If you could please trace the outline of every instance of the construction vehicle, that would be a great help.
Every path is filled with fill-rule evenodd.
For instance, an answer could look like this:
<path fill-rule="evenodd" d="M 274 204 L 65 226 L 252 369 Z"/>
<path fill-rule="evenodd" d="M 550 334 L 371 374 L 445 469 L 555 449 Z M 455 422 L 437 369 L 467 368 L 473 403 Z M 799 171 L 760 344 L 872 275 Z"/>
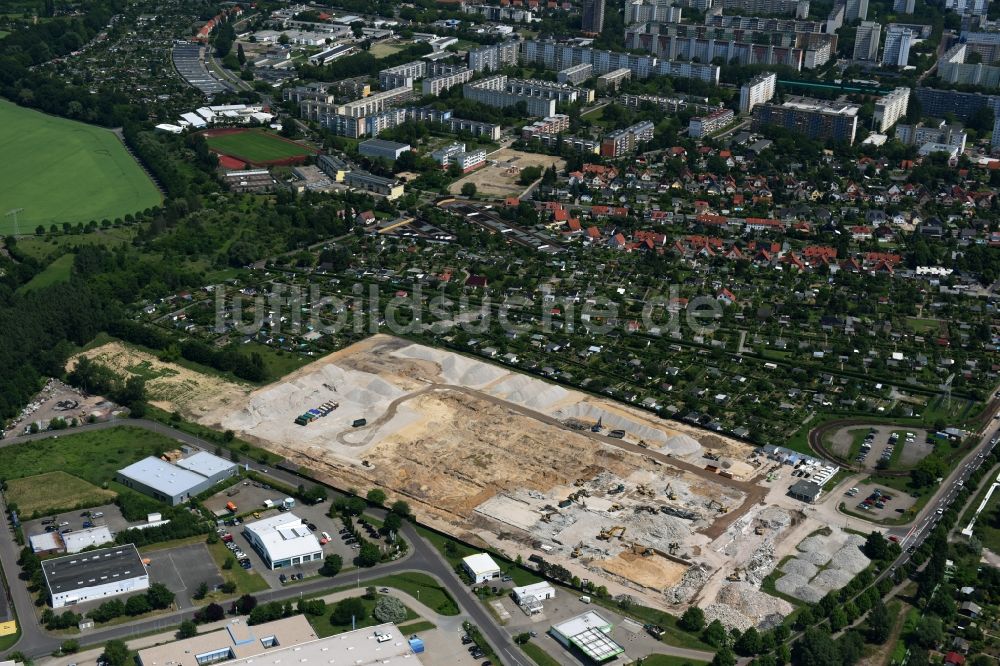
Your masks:
<path fill-rule="evenodd" d="M 765 531 L 764 527 L 760 526 L 757 526 L 754 531 L 755 531 L 755 535 L 762 535 L 766 532 Z"/>
<path fill-rule="evenodd" d="M 651 497 L 655 496 L 655 492 L 646 484 L 638 484 L 636 488 L 636 492 L 641 495 L 643 495 Z"/>
<path fill-rule="evenodd" d="M 709 500 L 708 507 L 710 509 L 715 508 L 719 514 L 723 514 L 728 512 L 729 508 L 719 502 L 713 498 Z"/>
<path fill-rule="evenodd" d="M 612 488 L 607 492 L 610 494 L 618 494 L 624 492 L 626 486 L 622 483 L 619 483 L 618 485 Z"/>
<path fill-rule="evenodd" d="M 618 511 L 623 509 L 625 507 L 619 503 L 614 503 L 608 508 L 609 512 Z"/>
<path fill-rule="evenodd" d="M 626 530 L 626 527 L 621 525 L 616 525 L 607 530 L 603 529 L 600 532 L 597 537 L 600 540 L 604 540 L 606 541 L 616 537 L 621 540 Z"/>
<path fill-rule="evenodd" d="M 648 448 L 649 445 L 645 442 L 645 440 L 640 439 L 636 445 L 642 448 Z"/>
<path fill-rule="evenodd" d="M 666 487 L 664 492 L 669 500 L 676 500 L 677 496 L 675 492 L 673 492 L 671 484 L 668 484 Z"/>
<path fill-rule="evenodd" d="M 603 430 L 603 426 L 602 417 L 599 417 L 598 422 L 591 427 L 591 432 L 595 433 L 599 433 Z"/>
<path fill-rule="evenodd" d="M 725 578 L 729 581 L 737 582 L 742 580 L 741 571 L 742 573 L 742 568 L 737 568 Z"/>
<path fill-rule="evenodd" d="M 581 554 L 582 550 L 581 545 L 582 547 L 582 544 L 578 544 L 572 551 L 570 555 L 571 558 L 578 558 Z"/>
<path fill-rule="evenodd" d="M 586 482 L 586 480 L 581 478 L 574 481 L 574 486 L 579 487 L 583 487 Z"/>
<path fill-rule="evenodd" d="M 679 543 L 677 542 L 673 542 L 669 544 L 668 549 L 668 553 L 671 555 L 675 555 L 679 548 Z"/>

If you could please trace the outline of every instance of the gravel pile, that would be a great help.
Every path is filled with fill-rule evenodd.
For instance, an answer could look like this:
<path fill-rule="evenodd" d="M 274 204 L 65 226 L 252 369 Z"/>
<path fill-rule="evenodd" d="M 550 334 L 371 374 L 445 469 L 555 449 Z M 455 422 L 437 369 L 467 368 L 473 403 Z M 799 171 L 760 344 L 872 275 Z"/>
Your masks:
<path fill-rule="evenodd" d="M 836 552 L 830 564 L 829 568 L 836 568 L 847 572 L 852 576 L 856 575 L 866 568 L 872 562 L 861 551 L 857 545 L 846 545 Z"/>
<path fill-rule="evenodd" d="M 677 585 L 664 591 L 665 599 L 668 604 L 683 604 L 689 602 L 695 595 L 706 583 L 711 573 L 711 568 L 703 563 L 696 563 L 689 567 Z"/>
<path fill-rule="evenodd" d="M 775 562 L 773 544 L 769 541 L 764 543 L 756 549 L 748 560 L 745 566 L 745 570 L 746 580 L 756 587 L 759 587 L 764 578 L 773 570 Z"/>
<path fill-rule="evenodd" d="M 781 529 L 791 525 L 791 515 L 786 511 L 777 507 L 767 507 L 759 512 L 756 517 L 763 523 L 765 527 L 772 529 Z"/>
<path fill-rule="evenodd" d="M 780 569 L 783 573 L 801 576 L 806 580 L 812 579 L 818 572 L 818 568 L 810 562 L 798 558 L 794 558 L 784 563 Z"/>
<path fill-rule="evenodd" d="M 775 583 L 775 588 L 782 593 L 810 603 L 816 603 L 825 595 L 825 591 L 822 591 L 817 588 L 812 586 L 808 579 L 798 574 L 788 574 L 778 579 Z"/>
<path fill-rule="evenodd" d="M 844 570 L 835 568 L 828 568 L 819 573 L 817 576 L 810 581 L 810 585 L 825 594 L 834 590 L 838 590 L 843 587 L 853 578 L 852 574 Z"/>
<path fill-rule="evenodd" d="M 743 631 L 751 626 L 761 628 L 768 628 L 780 623 L 788 615 L 792 612 L 793 607 L 787 602 L 764 593 L 749 582 L 742 581 L 727 584 L 720 588 L 716 602 L 705 609 L 707 622 L 718 618 L 727 628 L 736 627 Z M 709 617 L 709 609 L 713 609 L 714 617 Z"/>

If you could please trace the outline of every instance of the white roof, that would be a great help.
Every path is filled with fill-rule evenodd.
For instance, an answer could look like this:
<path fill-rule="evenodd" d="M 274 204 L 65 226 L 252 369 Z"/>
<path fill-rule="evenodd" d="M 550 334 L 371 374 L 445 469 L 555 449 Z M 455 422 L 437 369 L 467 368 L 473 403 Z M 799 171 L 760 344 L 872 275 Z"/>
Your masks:
<path fill-rule="evenodd" d="M 478 553 L 463 558 L 463 562 L 468 569 L 476 576 L 500 572 L 500 568 L 487 553 Z"/>
<path fill-rule="evenodd" d="M 555 589 L 547 582 L 543 581 L 524 586 L 515 587 L 511 590 L 515 596 L 519 598 L 529 596 L 547 596 L 550 592 L 554 595 Z"/>
<path fill-rule="evenodd" d="M 180 126 L 168 123 L 162 123 L 155 126 L 155 129 L 172 133 L 177 134 L 181 133 L 184 129 Z"/>
<path fill-rule="evenodd" d="M 63 545 L 58 532 L 44 532 L 42 533 L 29 536 L 29 542 L 31 547 L 34 552 L 56 550 L 61 549 Z"/>
<path fill-rule="evenodd" d="M 318 540 L 300 518 L 291 513 L 282 513 L 256 522 L 245 524 L 244 529 L 255 534 L 259 541 L 267 551 L 272 562 L 316 552 L 323 550 Z"/>
<path fill-rule="evenodd" d="M 191 112 L 188 112 L 181 114 L 181 118 L 186 121 L 190 123 L 193 127 L 203 127 L 207 125 L 206 121 L 202 117 L 195 113 Z"/>
<path fill-rule="evenodd" d="M 172 497 L 184 494 L 196 486 L 205 482 L 206 478 L 194 472 L 181 468 L 155 457 L 151 456 L 119 470 L 119 474 L 138 482 L 163 494 Z"/>
<path fill-rule="evenodd" d="M 556 625 L 551 628 L 568 639 L 585 632 L 590 629 L 598 629 L 603 631 L 611 626 L 611 623 L 594 611 L 589 611 Z"/>
<path fill-rule="evenodd" d="M 177 466 L 194 472 L 206 477 L 211 477 L 219 473 L 231 470 L 236 467 L 235 463 L 205 451 L 201 451 L 191 456 L 177 461 Z"/>
<path fill-rule="evenodd" d="M 421 666 L 421 661 L 411 648 L 407 639 L 394 624 L 386 623 L 287 647 L 275 647 L 254 656 L 227 662 L 231 666 L 245 665 L 262 666 L 274 666 L 292 664 L 342 664 L 356 666 L 378 665 L 383 666 Z"/>
<path fill-rule="evenodd" d="M 63 541 L 65 544 L 67 553 L 73 554 L 92 546 L 97 546 L 112 542 L 113 538 L 110 531 L 107 526 L 97 526 L 97 527 L 80 530 L 68 533 L 63 535 Z"/>

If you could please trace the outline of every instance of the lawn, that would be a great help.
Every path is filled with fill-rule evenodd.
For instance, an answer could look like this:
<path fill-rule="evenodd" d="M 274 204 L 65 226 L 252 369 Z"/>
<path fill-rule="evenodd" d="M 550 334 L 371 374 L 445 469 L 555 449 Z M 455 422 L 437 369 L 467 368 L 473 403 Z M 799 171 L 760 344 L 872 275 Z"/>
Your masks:
<path fill-rule="evenodd" d="M 431 577 L 422 573 L 408 572 L 406 573 L 390 575 L 371 581 L 369 585 L 379 587 L 386 587 L 395 588 L 412 596 L 428 607 L 445 616 L 459 615 L 459 607 L 449 593 Z"/>
<path fill-rule="evenodd" d="M 0 100 L 0 152 L 5 158 L 0 165 L 0 199 L 4 213 L 18 209 L 16 229 L 14 215 L 0 217 L 0 234 L 31 234 L 39 224 L 88 222 L 92 220 L 112 219 L 161 204 L 161 195 L 153 183 L 112 132 L 98 127 L 50 116 Z"/>
<path fill-rule="evenodd" d="M 179 446 L 177 441 L 159 434 L 135 427 L 122 426 L 110 429 L 58 436 L 0 448 L 0 469 L 7 480 L 22 478 L 55 471 L 71 469 L 78 476 L 98 486 L 114 478 L 118 469 L 149 455 L 156 455 Z"/>
<path fill-rule="evenodd" d="M 422 620 L 418 620 L 409 623 L 403 624 L 397 626 L 401 633 L 405 635 L 411 635 L 426 631 L 430 631 L 436 629 L 436 625 L 430 621 Z"/>
<path fill-rule="evenodd" d="M 224 579 L 235 583 L 237 587 L 235 595 L 248 594 L 270 589 L 268 583 L 258 574 L 252 570 L 244 570 L 238 563 L 228 570 L 223 568 L 225 561 L 232 555 L 222 542 L 220 541 L 207 546 Z"/>
<path fill-rule="evenodd" d="M 210 148 L 221 153 L 249 162 L 264 162 L 308 155 L 314 153 L 310 149 L 285 140 L 275 135 L 261 131 L 250 130 L 245 132 L 219 135 L 207 137 L 207 141 Z"/>
<path fill-rule="evenodd" d="M 7 497 L 9 502 L 16 503 L 22 516 L 46 515 L 61 511 L 101 505 L 111 502 L 116 496 L 115 492 L 100 488 L 95 485 L 62 471 L 55 471 L 33 476 L 13 479 L 8 482 Z"/>
<path fill-rule="evenodd" d="M 382 42 L 379 43 L 373 44 L 369 50 L 370 55 L 378 59 L 387 57 L 399 52 L 404 48 L 399 45 Z"/>
<path fill-rule="evenodd" d="M 112 249 L 123 245 L 130 246 L 137 233 L 137 226 L 100 229 L 89 233 L 62 233 L 40 237 L 32 236 L 19 239 L 18 244 L 18 249 L 27 255 L 44 262 L 52 260 L 65 253 L 74 251 L 78 246 L 89 245 L 99 245 Z"/>
<path fill-rule="evenodd" d="M 713 647 L 702 641 L 697 634 L 690 633 L 677 626 L 677 616 L 661 610 L 636 604 L 631 605 L 627 611 L 620 608 L 616 602 L 611 599 L 604 599 L 597 597 L 592 597 L 593 603 L 600 605 L 637 620 L 644 624 L 656 624 L 664 630 L 662 641 L 669 645 L 697 650 L 714 651 Z"/>
<path fill-rule="evenodd" d="M 49 264 L 44 270 L 37 274 L 27 283 L 18 289 L 18 293 L 24 293 L 33 289 L 39 289 L 60 283 L 69 281 L 71 269 L 73 265 L 75 255 L 71 254 L 64 254 Z"/>
<path fill-rule="evenodd" d="M 321 616 L 305 615 L 318 637 L 323 638 L 352 630 L 352 624 L 341 625 L 333 624 L 331 620 L 332 608 L 337 604 L 327 604 L 328 613 Z M 372 613 L 380 595 L 376 595 L 376 599 L 369 599 L 363 596 L 359 596 L 365 608 L 365 614 L 363 618 L 357 619 L 354 628 L 358 629 L 376 625 L 381 623 Z M 406 606 L 406 618 L 403 624 L 415 625 L 424 623 L 419 622 L 420 616 Z"/>
<path fill-rule="evenodd" d="M 560 662 L 553 658 L 538 645 L 529 641 L 528 643 L 521 645 L 521 649 L 539 666 L 559 666 Z"/>

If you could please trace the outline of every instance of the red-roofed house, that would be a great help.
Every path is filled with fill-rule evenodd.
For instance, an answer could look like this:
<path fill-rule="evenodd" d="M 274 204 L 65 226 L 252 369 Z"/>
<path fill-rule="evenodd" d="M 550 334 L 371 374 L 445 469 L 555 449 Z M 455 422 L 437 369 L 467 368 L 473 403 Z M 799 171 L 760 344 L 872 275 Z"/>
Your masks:
<path fill-rule="evenodd" d="M 478 275 L 474 274 L 470 274 L 465 283 L 465 287 L 477 288 L 481 288 L 485 289 L 487 286 L 487 280 L 486 276 Z"/>

